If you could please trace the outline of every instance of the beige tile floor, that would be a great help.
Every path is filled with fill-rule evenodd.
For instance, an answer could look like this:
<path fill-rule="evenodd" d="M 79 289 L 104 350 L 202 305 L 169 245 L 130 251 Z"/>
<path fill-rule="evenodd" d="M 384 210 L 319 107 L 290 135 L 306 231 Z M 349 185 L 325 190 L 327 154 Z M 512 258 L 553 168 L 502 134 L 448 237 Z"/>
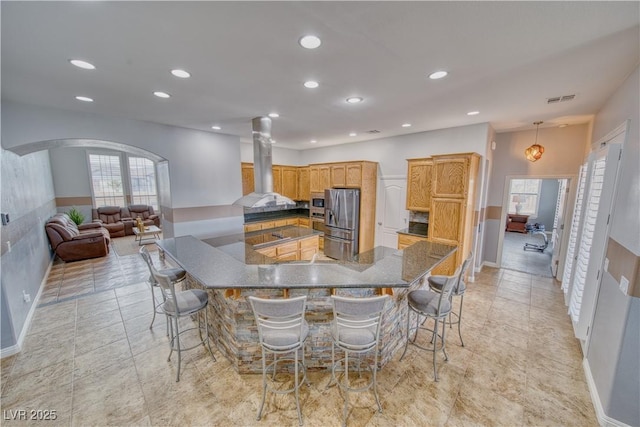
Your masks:
<path fill-rule="evenodd" d="M 255 419 L 261 396 L 261 376 L 237 374 L 217 350 L 217 363 L 201 348 L 185 354 L 180 382 L 175 382 L 176 361 L 167 362 L 168 348 L 163 319 L 159 319 L 150 331 L 151 306 L 146 267 L 139 255 L 118 256 L 114 251 L 106 258 L 66 264 L 55 262 L 20 354 L 2 360 L 1 401 L 4 417 L 16 410 L 56 411 L 56 421 L 29 423 L 47 425 L 126 425 L 281 426 L 298 424 L 293 397 L 268 395 L 262 422 Z M 573 336 L 558 284 L 551 279 L 518 272 L 485 268 L 469 286 L 464 302 L 463 333 L 466 347 L 461 347 L 455 332 L 448 335 L 449 362 L 438 361 L 440 381 L 434 383 L 430 354 L 411 346 L 402 362 L 396 357 L 379 372 L 378 381 L 383 413 L 377 413 L 372 393 L 365 392 L 350 400 L 349 426 L 463 426 L 486 425 L 523 426 L 597 426 L 597 422 L 582 370 L 580 348 Z M 324 389 L 331 376 L 325 372 L 309 372 L 311 387 L 302 387 L 301 402 L 305 426 L 339 426 L 342 420 L 342 396 L 337 388 Z M 2 425 L 28 424 L 2 419 Z"/>

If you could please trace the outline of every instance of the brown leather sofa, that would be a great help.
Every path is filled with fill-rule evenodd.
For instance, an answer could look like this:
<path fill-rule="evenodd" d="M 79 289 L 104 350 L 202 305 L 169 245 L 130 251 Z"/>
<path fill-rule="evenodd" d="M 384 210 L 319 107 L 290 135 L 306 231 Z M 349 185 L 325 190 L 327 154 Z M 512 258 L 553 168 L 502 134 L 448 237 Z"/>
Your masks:
<path fill-rule="evenodd" d="M 57 256 L 66 262 L 106 256 L 109 252 L 109 247 L 110 239 L 109 232 L 98 223 L 94 223 L 82 224 L 78 226 L 64 213 L 59 213 L 50 218 L 45 225 L 46 232 L 50 243 Z"/>
<path fill-rule="evenodd" d="M 153 207 L 148 205 L 130 205 L 126 208 L 122 208 L 121 215 L 129 219 L 124 221 L 125 229 L 125 235 L 133 235 L 133 228 L 136 223 L 136 218 L 141 218 L 144 225 L 149 226 L 154 225 L 160 228 L 160 218 L 154 211 Z"/>
<path fill-rule="evenodd" d="M 133 220 L 128 215 L 128 211 L 124 212 L 119 206 L 105 206 L 93 209 L 92 210 L 92 217 L 93 221 L 101 225 L 110 232 L 110 237 L 121 237 L 125 236 L 125 223 L 129 222 L 133 223 Z M 125 212 L 127 215 L 123 215 Z M 130 234 L 133 234 L 132 230 Z"/>

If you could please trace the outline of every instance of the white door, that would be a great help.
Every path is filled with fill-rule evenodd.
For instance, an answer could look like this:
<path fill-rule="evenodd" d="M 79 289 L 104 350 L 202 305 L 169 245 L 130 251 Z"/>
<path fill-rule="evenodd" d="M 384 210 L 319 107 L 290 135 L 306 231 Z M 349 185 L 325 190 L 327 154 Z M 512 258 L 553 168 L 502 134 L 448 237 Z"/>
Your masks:
<path fill-rule="evenodd" d="M 557 277 L 560 258 L 560 250 L 565 224 L 565 208 L 568 196 L 569 188 L 567 179 L 559 179 L 559 188 L 556 206 L 552 235 L 552 251 L 551 268 L 553 277 Z"/>
<path fill-rule="evenodd" d="M 587 190 L 584 202 L 584 210 L 582 231 L 577 244 L 578 249 L 571 289 L 571 296 L 569 310 L 574 326 L 575 336 L 582 340 L 586 340 L 591 324 L 601 278 L 607 239 L 618 173 L 621 151 L 621 144 L 609 144 L 604 148 L 593 154 L 590 159 L 591 165 L 587 179 Z"/>
<path fill-rule="evenodd" d="M 381 177 L 378 187 L 377 220 L 376 239 L 376 245 L 397 248 L 397 231 L 408 226 L 408 212 L 406 209 L 406 178 L 393 177 L 389 178 Z"/>

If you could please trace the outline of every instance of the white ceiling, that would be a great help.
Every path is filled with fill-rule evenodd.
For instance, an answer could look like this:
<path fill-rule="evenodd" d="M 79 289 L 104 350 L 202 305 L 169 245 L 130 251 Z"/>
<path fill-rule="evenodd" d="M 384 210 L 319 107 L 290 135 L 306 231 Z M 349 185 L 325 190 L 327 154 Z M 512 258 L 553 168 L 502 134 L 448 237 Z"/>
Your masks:
<path fill-rule="evenodd" d="M 251 118 L 277 110 L 282 117 L 274 120 L 273 135 L 280 147 L 303 149 L 489 121 L 498 132 L 533 127 L 532 122 L 543 119 L 546 125 L 586 123 L 640 61 L 639 2 L 109 2 L 1 2 L 2 34 L 2 98 L 25 103 L 125 117 L 214 132 L 210 125 L 219 124 L 223 132 L 251 140 Z M 309 32 L 322 38 L 322 46 L 314 51 L 300 48 L 298 39 Z M 85 59 L 98 67 L 91 72 L 69 65 L 71 58 Z M 169 74 L 171 68 L 184 68 L 193 74 L 190 79 L 178 79 Z M 575 94 L 575 100 L 548 105 L 545 98 Z M 426 75 L 441 68 L 450 72 L 444 80 L 432 81 Z M 301 84 L 310 78 L 321 83 L 317 90 L 305 89 Z M 171 93 L 173 98 L 164 101 L 152 95 L 157 89 Z M 358 105 L 346 104 L 345 99 L 355 94 L 366 100 Z M 91 96 L 94 103 L 75 101 L 75 95 Z M 477 116 L 466 116 L 472 110 L 481 111 Z M 366 133 L 373 129 L 381 131 L 376 136 Z M 405 121 L 413 125 L 409 128 L 400 127 Z"/>

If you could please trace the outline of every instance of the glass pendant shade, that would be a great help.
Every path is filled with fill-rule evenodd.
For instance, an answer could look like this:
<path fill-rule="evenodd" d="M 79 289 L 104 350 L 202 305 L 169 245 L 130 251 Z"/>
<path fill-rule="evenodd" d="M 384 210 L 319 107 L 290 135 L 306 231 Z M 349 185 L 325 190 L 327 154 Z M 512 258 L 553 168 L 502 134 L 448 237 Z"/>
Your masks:
<path fill-rule="evenodd" d="M 534 162 L 541 158 L 544 151 L 544 147 L 537 143 L 539 125 L 543 123 L 542 121 L 538 121 L 533 123 L 536 127 L 536 133 L 535 144 L 534 144 L 525 150 L 525 156 L 529 161 Z"/>

